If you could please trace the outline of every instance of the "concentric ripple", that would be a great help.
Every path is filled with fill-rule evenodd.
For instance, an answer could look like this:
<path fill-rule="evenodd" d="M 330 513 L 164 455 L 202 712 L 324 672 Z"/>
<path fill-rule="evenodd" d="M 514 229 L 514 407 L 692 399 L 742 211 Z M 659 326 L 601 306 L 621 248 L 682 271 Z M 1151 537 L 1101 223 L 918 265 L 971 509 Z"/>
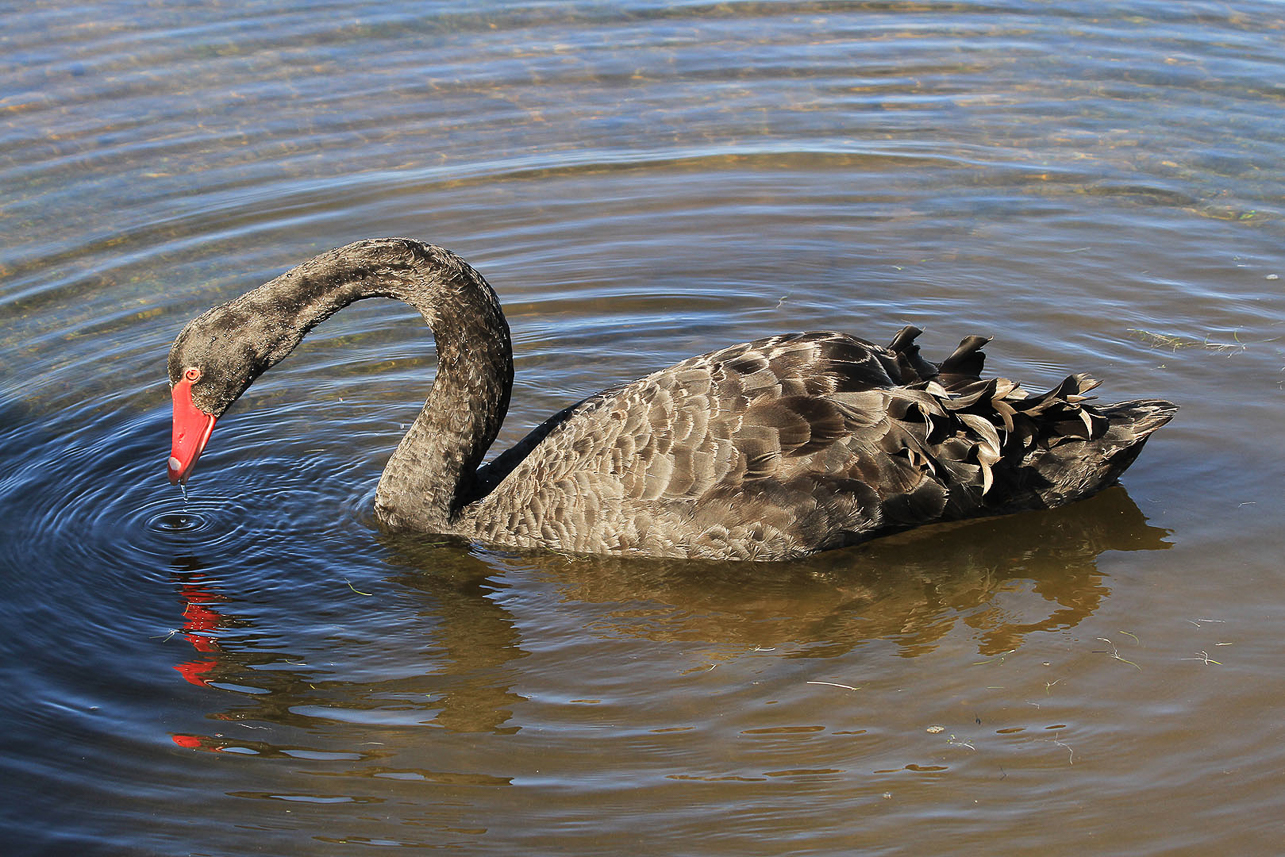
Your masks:
<path fill-rule="evenodd" d="M 168 414 L 158 408 L 146 413 L 109 413 L 88 424 L 62 433 L 41 430 L 67 422 L 66 415 L 55 415 L 5 439 L 12 452 L 0 484 L 26 498 L 28 513 L 9 525 L 17 532 L 0 547 L 15 563 L 73 581 L 93 574 L 92 586 L 104 586 L 104 572 L 122 586 L 136 584 L 140 576 L 167 576 L 173 568 L 233 566 L 253 569 L 257 557 L 288 556 L 296 560 L 333 554 L 337 541 L 368 538 L 366 527 L 353 513 L 366 475 L 361 461 L 332 460 L 315 452 L 298 459 L 283 453 L 262 454 L 252 426 L 244 438 L 228 431 L 220 449 L 203 462 L 209 471 L 197 486 L 181 491 L 165 479 L 163 461 L 167 442 Z"/>
<path fill-rule="evenodd" d="M 185 510 L 179 513 L 165 512 L 153 516 L 146 521 L 149 529 L 165 535 L 191 533 L 196 533 L 208 527 L 209 519 L 199 513 Z"/>
<path fill-rule="evenodd" d="M 251 542 L 255 536 L 247 504 L 236 496 L 214 495 L 198 495 L 184 500 L 175 489 L 173 497 L 155 497 L 128 511 L 124 522 L 130 535 L 130 547 L 143 553 L 159 557 L 176 548 L 200 548 L 208 550 Z"/>

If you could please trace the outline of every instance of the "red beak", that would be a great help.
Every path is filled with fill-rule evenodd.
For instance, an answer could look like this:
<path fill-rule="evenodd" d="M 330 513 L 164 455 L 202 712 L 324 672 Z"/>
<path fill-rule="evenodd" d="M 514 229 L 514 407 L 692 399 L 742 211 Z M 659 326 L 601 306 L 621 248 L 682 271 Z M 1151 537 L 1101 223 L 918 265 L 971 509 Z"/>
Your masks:
<path fill-rule="evenodd" d="M 167 464 L 169 478 L 172 483 L 185 483 L 192 471 L 212 432 L 216 421 L 215 417 L 202 411 L 193 403 L 191 390 L 192 382 L 184 378 L 172 386 L 173 409 L 172 448 Z"/>

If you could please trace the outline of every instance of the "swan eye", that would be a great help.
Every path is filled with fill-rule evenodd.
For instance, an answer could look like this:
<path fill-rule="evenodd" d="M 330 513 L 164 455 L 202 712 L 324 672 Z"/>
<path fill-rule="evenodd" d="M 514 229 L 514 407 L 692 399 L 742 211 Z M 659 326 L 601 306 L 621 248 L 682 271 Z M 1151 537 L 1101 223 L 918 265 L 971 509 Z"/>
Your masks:
<path fill-rule="evenodd" d="M 202 374 L 200 369 L 195 367 L 189 367 L 184 370 L 183 375 L 184 380 L 194 383 L 199 380 Z"/>

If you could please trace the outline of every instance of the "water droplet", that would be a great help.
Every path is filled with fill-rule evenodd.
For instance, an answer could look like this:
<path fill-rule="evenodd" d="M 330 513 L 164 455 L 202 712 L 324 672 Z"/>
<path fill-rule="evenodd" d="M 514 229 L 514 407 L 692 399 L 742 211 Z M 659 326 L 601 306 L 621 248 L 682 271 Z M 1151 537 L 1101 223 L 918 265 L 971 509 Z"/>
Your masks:
<path fill-rule="evenodd" d="M 200 514 L 185 511 L 159 514 L 150 519 L 149 525 L 153 530 L 169 534 L 187 533 L 197 531 L 203 528 L 207 522 Z"/>

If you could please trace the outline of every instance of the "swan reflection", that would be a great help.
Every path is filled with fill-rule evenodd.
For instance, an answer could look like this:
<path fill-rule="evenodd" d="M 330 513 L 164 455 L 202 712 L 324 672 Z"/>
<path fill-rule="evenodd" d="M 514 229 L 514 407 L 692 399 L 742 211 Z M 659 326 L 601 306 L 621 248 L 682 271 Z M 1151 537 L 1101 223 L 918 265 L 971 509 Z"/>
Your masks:
<path fill-rule="evenodd" d="M 1084 503 L 1052 511 L 919 530 L 788 565 L 619 560 L 546 554 L 514 555 L 383 537 L 390 570 L 375 594 L 344 584 L 345 602 L 320 611 L 332 625 L 311 616 L 297 627 L 264 628 L 264 617 L 236 593 L 233 575 L 214 580 L 191 555 L 175 561 L 174 580 L 184 604 L 185 632 L 195 654 L 175 667 L 191 683 L 221 692 L 216 720 L 265 723 L 302 730 L 314 740 L 346 725 L 359 727 L 378 753 L 381 740 L 402 745 L 406 729 L 444 729 L 459 733 L 505 733 L 522 728 L 511 721 L 526 699 L 519 688 L 539 683 L 538 667 L 530 675 L 522 660 L 534 649 L 553 648 L 556 633 L 600 639 L 601 645 L 694 642 L 728 659 L 752 650 L 773 650 L 779 658 L 829 658 L 881 641 L 907 659 L 931 652 L 952 629 L 966 629 L 982 656 L 1017 650 L 1032 633 L 1071 629 L 1090 617 L 1111 591 L 1097 560 L 1104 552 L 1166 549 L 1168 530 L 1151 526 L 1123 488 L 1115 487 Z M 339 752 L 332 746 L 247 745 L 245 735 L 175 736 L 183 746 L 239 752 Z M 567 632 L 517 618 L 505 602 L 528 603 L 539 597 L 556 613 L 575 612 L 581 623 Z M 273 621 L 288 625 L 289 611 Z M 292 594 L 275 593 L 277 604 Z"/>

